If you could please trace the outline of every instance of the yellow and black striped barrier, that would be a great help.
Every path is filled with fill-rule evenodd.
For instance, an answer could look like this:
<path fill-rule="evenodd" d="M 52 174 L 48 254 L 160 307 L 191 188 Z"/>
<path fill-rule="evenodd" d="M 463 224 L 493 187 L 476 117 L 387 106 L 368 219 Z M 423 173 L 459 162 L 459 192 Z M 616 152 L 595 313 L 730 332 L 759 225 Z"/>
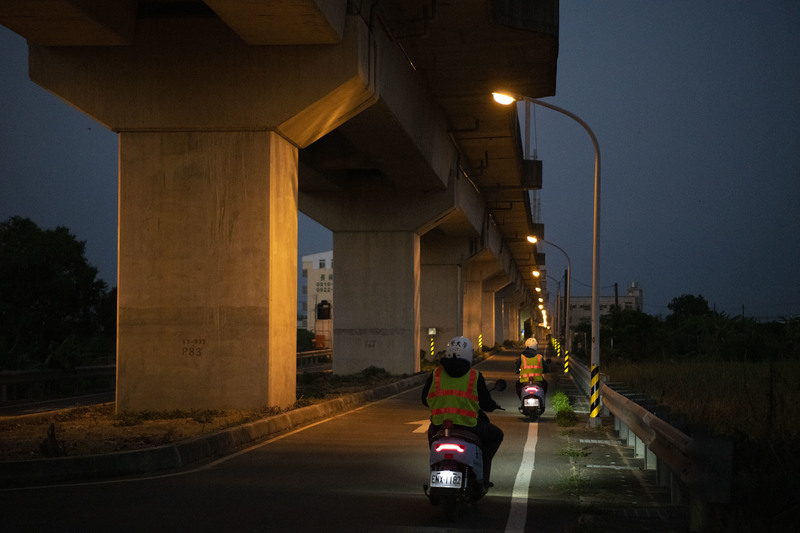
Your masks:
<path fill-rule="evenodd" d="M 590 413 L 590 418 L 595 418 L 599 416 L 600 408 L 599 383 L 599 366 L 592 365 L 590 379 L 590 398 L 591 402 Z"/>
<path fill-rule="evenodd" d="M 562 353 L 562 348 L 560 342 L 556 339 L 552 339 L 551 341 L 556 353 L 556 357 L 561 357 Z M 569 352 L 564 350 L 564 373 L 569 373 Z"/>
<path fill-rule="evenodd" d="M 431 337 L 430 340 L 430 348 L 431 360 L 434 360 L 435 358 L 435 348 L 434 337 Z"/>

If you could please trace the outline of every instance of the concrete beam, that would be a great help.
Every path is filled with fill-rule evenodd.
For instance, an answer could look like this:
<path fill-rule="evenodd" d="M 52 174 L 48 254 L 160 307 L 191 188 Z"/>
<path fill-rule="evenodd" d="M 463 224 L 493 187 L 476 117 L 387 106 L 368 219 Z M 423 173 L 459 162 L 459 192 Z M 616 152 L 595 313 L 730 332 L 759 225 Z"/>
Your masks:
<path fill-rule="evenodd" d="M 149 8 L 157 12 L 168 12 L 174 16 L 212 15 L 212 11 L 246 43 L 255 46 L 274 45 L 333 44 L 341 42 L 343 38 L 347 6 L 347 0 L 284 0 L 280 2 L 254 2 L 250 0 L 206 0 L 202 3 L 176 2 L 161 4 L 151 2 Z M 52 46 L 115 46 L 131 44 L 137 23 L 137 14 L 140 2 L 136 0 L 0 0 L 0 23 L 36 44 Z M 142 20 L 149 18 L 146 13 Z"/>
<path fill-rule="evenodd" d="M 251 0 L 204 0 L 206 4 L 249 45 L 287 45 L 310 44 L 333 44 L 342 41 L 347 4 L 347 0 L 284 0 L 280 2 L 255 2 Z"/>
<path fill-rule="evenodd" d="M 34 44 L 49 46 L 112 46 L 127 45 L 132 42 L 136 24 L 137 0 L 36 0 L 0 0 L 0 24 L 24 37 Z"/>
<path fill-rule="evenodd" d="M 246 46 L 221 20 L 213 18 L 141 19 L 133 45 L 125 47 L 53 47 L 33 45 L 30 49 L 30 79 L 115 131 L 195 131 L 262 130 L 277 131 L 298 148 L 307 146 L 373 104 L 377 97 L 372 81 L 373 69 L 368 48 L 368 30 L 358 17 L 348 17 L 345 37 L 341 44 L 327 46 L 267 47 Z"/>
<path fill-rule="evenodd" d="M 339 127 L 335 137 L 324 138 L 301 155 L 302 159 L 342 187 L 354 186 L 359 187 L 366 181 L 371 186 L 385 185 L 400 190 L 433 191 L 445 190 L 459 163 L 460 156 L 451 135 L 451 125 L 423 78 L 417 73 L 395 41 L 388 36 L 381 25 L 374 25 L 370 32 L 370 55 L 380 68 L 374 70 L 374 83 L 378 101 Z M 348 152 L 362 155 L 363 159 L 354 165 L 352 160 L 342 160 L 339 154 Z M 301 190 L 313 191 L 308 188 L 301 176 Z"/>

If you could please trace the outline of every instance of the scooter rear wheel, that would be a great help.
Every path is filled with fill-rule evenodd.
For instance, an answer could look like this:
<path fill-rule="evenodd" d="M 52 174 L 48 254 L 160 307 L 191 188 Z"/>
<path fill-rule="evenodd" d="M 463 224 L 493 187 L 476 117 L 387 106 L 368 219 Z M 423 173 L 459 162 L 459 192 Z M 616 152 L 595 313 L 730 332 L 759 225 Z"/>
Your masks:
<path fill-rule="evenodd" d="M 453 496 L 449 496 L 442 498 L 441 503 L 446 520 L 450 522 L 454 522 L 457 520 L 458 502 L 457 498 Z"/>

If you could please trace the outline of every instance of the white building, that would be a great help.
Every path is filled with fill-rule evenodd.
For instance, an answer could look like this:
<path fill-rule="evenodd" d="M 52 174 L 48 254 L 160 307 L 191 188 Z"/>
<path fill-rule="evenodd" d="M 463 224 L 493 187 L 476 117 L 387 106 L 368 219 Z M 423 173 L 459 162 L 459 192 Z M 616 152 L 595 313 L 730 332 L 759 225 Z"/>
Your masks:
<path fill-rule="evenodd" d="M 301 303 L 301 311 L 306 317 L 302 324 L 298 320 L 298 328 L 304 328 L 312 331 L 316 331 L 317 306 L 325 301 L 332 306 L 333 302 L 333 251 L 302 256 L 302 277 L 304 281 L 302 289 L 305 301 Z"/>
<path fill-rule="evenodd" d="M 627 288 L 626 295 L 622 296 L 615 295 L 609 296 L 599 296 L 599 311 L 601 316 L 610 314 L 613 306 L 618 304 L 621 310 L 632 310 L 643 311 L 643 292 L 638 282 L 632 282 L 630 286 Z M 584 321 L 591 322 L 591 296 L 576 296 L 570 295 L 569 324 L 569 329 L 574 330 L 577 325 Z"/>

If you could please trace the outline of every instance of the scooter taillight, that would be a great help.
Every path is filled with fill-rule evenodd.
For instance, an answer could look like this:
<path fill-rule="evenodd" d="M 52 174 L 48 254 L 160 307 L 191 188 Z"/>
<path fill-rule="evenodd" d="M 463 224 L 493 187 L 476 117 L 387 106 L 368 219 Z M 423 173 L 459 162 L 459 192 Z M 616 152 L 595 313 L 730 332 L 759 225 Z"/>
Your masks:
<path fill-rule="evenodd" d="M 447 451 L 455 451 L 459 453 L 465 453 L 465 448 L 459 444 L 447 443 L 443 443 L 436 446 L 436 452 Z"/>
<path fill-rule="evenodd" d="M 540 390 L 538 386 L 527 386 L 529 387 L 525 387 L 525 392 L 528 393 L 537 392 Z"/>

